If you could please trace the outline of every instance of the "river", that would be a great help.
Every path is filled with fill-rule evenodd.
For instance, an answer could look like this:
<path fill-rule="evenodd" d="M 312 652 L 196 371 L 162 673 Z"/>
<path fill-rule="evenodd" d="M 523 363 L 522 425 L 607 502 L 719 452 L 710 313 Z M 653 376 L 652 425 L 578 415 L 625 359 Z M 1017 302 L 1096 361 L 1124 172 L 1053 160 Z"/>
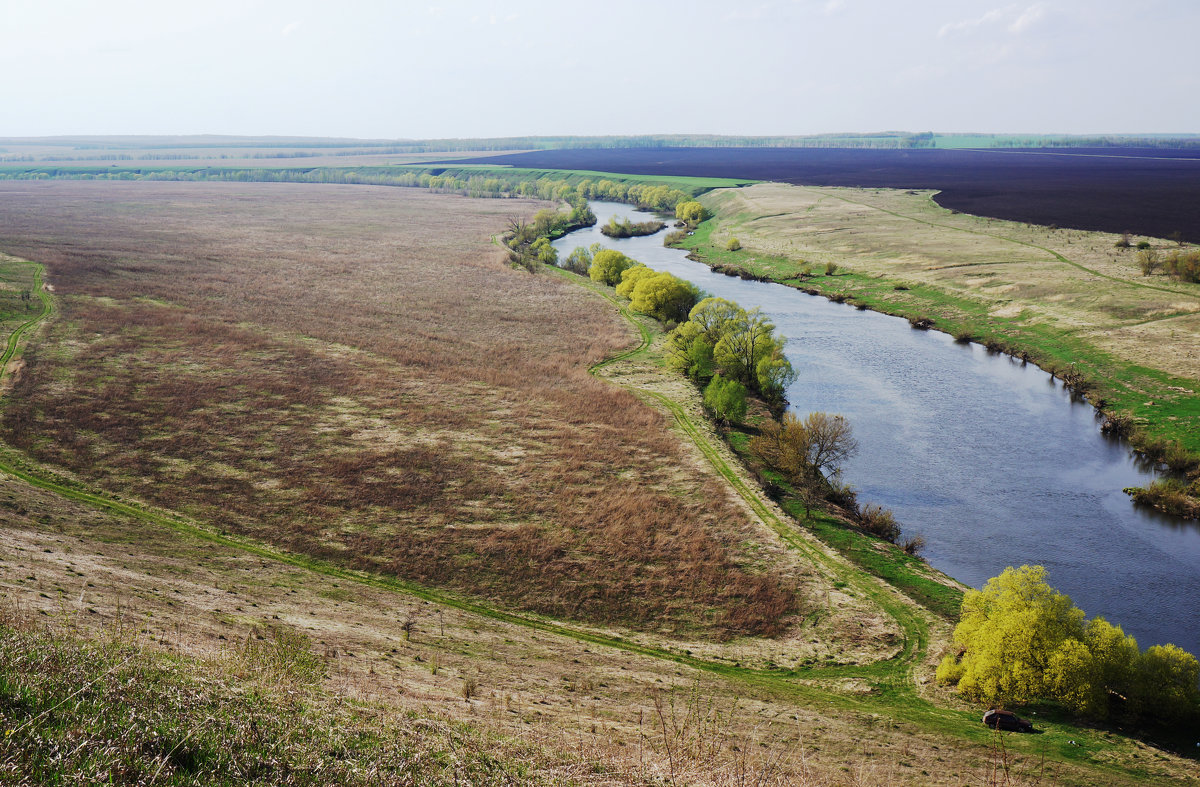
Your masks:
<path fill-rule="evenodd" d="M 729 278 L 687 258 L 684 251 L 662 247 L 663 234 L 617 240 L 604 237 L 598 230 L 613 214 L 644 220 L 630 205 L 595 201 L 598 224 L 555 241 L 561 259 L 576 246 L 598 243 L 692 282 L 710 294 L 764 310 L 787 340 L 786 353 L 799 375 L 787 392 L 790 408 L 801 416 L 813 411 L 839 413 L 849 418 L 861 449 L 845 467 L 844 479 L 859 490 L 859 500 L 891 508 L 907 533 L 923 534 L 929 564 L 976 588 L 1008 566 L 1039 563 L 1048 569 L 1050 582 L 1090 616 L 1100 615 L 1134 635 L 1142 647 L 1170 642 L 1200 653 L 1200 526 L 1133 506 L 1122 487 L 1147 484 L 1154 475 L 1138 463 L 1125 443 L 1102 436 L 1093 407 L 1074 399 L 1048 372 L 973 344 L 963 346 L 944 333 L 912 329 L 906 320 L 839 304 L 782 285 Z"/>

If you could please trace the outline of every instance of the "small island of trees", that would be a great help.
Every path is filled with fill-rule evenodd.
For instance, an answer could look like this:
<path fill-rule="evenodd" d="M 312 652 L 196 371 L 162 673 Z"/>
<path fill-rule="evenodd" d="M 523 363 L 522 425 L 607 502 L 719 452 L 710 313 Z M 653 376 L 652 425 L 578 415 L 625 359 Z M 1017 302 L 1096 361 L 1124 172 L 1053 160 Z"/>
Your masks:
<path fill-rule="evenodd" d="M 616 238 L 623 238 L 651 235 L 666 227 L 662 221 L 654 220 L 634 223 L 627 218 L 620 218 L 613 216 L 600 230 L 605 236 Z"/>

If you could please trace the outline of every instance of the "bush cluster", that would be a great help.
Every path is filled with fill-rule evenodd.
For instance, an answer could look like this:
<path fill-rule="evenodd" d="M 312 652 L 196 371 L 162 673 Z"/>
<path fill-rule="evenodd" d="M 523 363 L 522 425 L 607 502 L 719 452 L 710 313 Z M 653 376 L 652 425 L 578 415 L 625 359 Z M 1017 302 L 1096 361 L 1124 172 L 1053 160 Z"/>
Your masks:
<path fill-rule="evenodd" d="M 537 212 L 531 221 L 527 222 L 519 218 L 510 219 L 503 239 L 509 250 L 510 263 L 533 272 L 537 263 L 549 265 L 558 265 L 557 253 L 550 243 L 551 238 L 559 237 L 574 229 L 595 224 L 596 218 L 586 200 L 573 194 L 568 202 L 570 209 L 565 212 L 553 209 L 545 209 Z"/>
<path fill-rule="evenodd" d="M 947 655 L 936 672 L 941 683 L 956 684 L 960 693 L 973 700 L 995 704 L 1053 700 L 1086 717 L 1100 719 L 1117 715 L 1131 721 L 1183 722 L 1200 720 L 1200 664 L 1194 656 L 1173 645 L 1153 646 L 1141 652 L 1135 639 L 1098 616 L 1089 621 L 1070 599 L 1049 586 L 1043 566 L 1023 566 L 1017 570 L 1010 567 L 979 590 L 968 590 L 964 596 L 961 619 L 954 632 L 954 642 L 964 650 L 958 655 Z"/>
<path fill-rule="evenodd" d="M 710 297 L 700 301 L 690 311 L 687 319 L 669 334 L 667 343 L 669 362 L 673 367 L 699 379 L 718 369 L 726 379 L 732 379 L 757 392 L 775 407 L 783 405 L 785 389 L 795 378 L 795 371 L 783 353 L 784 338 L 775 335 L 775 325 L 757 309 L 746 311 L 732 301 Z"/>
<path fill-rule="evenodd" d="M 1173 250 L 1167 254 L 1162 264 L 1164 272 L 1184 282 L 1200 283 L 1200 249 L 1185 251 Z"/>
<path fill-rule="evenodd" d="M 1183 518 L 1200 519 L 1200 479 L 1189 484 L 1174 478 L 1162 478 L 1154 480 L 1147 488 L 1130 487 L 1123 490 L 1138 503 L 1151 506 L 1167 513 Z"/>

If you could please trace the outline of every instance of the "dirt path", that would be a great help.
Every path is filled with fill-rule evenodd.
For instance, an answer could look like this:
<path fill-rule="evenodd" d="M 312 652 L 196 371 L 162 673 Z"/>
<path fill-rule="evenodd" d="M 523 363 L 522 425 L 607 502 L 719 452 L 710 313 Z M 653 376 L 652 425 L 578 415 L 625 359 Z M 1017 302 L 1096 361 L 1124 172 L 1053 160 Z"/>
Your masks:
<path fill-rule="evenodd" d="M 3 354 L 0 357 L 0 393 L 2 393 L 11 375 L 9 365 L 17 357 L 17 353 L 21 340 L 26 333 L 39 323 L 48 318 L 53 313 L 53 301 L 43 282 L 44 268 L 40 263 L 10 258 L 12 261 L 25 263 L 33 267 L 34 272 L 32 289 L 37 295 L 41 304 L 41 311 L 18 325 L 8 337 Z"/>

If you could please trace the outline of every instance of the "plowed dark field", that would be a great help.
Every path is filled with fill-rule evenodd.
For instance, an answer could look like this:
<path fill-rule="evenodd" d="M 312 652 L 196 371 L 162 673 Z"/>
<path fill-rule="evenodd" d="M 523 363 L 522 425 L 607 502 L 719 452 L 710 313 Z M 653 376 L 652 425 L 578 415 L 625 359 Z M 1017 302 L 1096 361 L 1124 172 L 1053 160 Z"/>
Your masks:
<path fill-rule="evenodd" d="M 1179 231 L 1187 241 L 1200 242 L 1200 151 L 1121 148 L 1019 151 L 1015 150 L 864 150 L 804 148 L 661 148 L 657 149 L 566 149 L 478 158 L 471 163 L 496 163 L 522 167 L 593 170 L 624 173 L 744 178 L 830 186 L 940 189 L 937 202 L 944 207 L 978 215 L 1038 224 L 1165 237 Z"/>

